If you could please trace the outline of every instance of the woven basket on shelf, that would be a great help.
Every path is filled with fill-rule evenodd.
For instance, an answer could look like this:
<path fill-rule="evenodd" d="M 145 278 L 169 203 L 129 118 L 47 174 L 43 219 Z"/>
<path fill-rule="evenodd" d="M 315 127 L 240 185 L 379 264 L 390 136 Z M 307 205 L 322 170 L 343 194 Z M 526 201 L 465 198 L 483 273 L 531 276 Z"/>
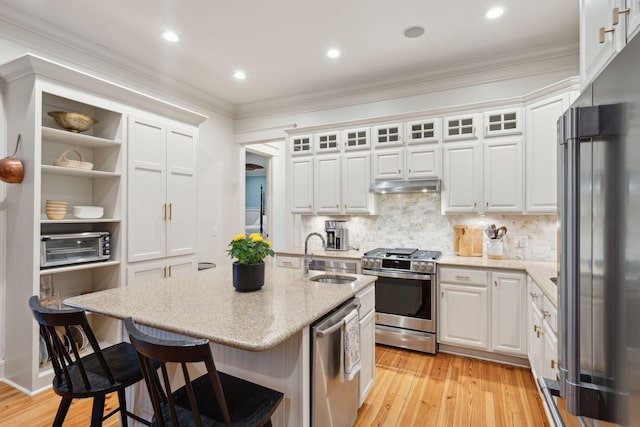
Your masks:
<path fill-rule="evenodd" d="M 89 170 L 93 169 L 93 163 L 88 162 L 84 161 L 82 154 L 78 151 L 74 149 L 70 149 L 64 151 L 57 160 L 53 162 L 53 165 L 65 167 L 82 169 Z M 81 160 L 72 160 L 65 157 L 71 152 L 75 153 L 79 158 Z"/>

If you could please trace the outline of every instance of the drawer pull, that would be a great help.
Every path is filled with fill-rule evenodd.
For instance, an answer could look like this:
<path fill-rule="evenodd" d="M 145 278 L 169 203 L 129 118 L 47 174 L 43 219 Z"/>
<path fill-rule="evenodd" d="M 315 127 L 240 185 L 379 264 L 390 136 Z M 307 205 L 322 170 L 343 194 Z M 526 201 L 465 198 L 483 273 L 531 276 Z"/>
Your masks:
<path fill-rule="evenodd" d="M 615 30 L 615 28 L 608 29 L 608 30 L 604 27 L 600 27 L 599 30 L 599 44 L 603 44 L 605 41 L 605 37 L 606 33 L 613 33 Z"/>
<path fill-rule="evenodd" d="M 456 275 L 455 276 L 456 279 L 466 280 L 470 280 L 471 278 L 470 276 Z"/>
<path fill-rule="evenodd" d="M 551 368 L 554 369 L 556 368 L 556 362 L 553 360 L 551 360 Z"/>
<path fill-rule="evenodd" d="M 549 311 L 545 310 L 543 310 L 542 313 L 544 318 L 547 318 L 551 316 Z"/>
<path fill-rule="evenodd" d="M 496 281 L 494 281 L 494 285 L 497 287 L 498 286 L 498 282 Z"/>
<path fill-rule="evenodd" d="M 445 294 L 445 293 L 443 290 L 441 293 L 441 297 L 444 298 Z"/>
<path fill-rule="evenodd" d="M 531 292 L 530 293 L 530 297 L 531 295 L 532 299 L 537 299 L 539 295 L 537 293 Z"/>
<path fill-rule="evenodd" d="M 537 338 L 540 338 L 540 335 L 544 335 L 544 331 L 540 329 L 539 328 L 536 332 L 537 336 Z"/>
<path fill-rule="evenodd" d="M 536 332 L 538 331 L 538 327 L 537 325 L 533 325 L 533 331 Z"/>

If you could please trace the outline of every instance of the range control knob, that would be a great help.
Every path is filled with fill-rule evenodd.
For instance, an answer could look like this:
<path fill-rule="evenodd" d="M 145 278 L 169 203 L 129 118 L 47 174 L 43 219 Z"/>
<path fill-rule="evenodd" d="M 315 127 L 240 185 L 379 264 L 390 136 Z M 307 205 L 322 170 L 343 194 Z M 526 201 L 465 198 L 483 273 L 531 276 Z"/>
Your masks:
<path fill-rule="evenodd" d="M 427 262 L 429 263 L 424 263 L 426 264 L 425 269 L 425 271 L 430 272 L 434 272 L 435 270 L 435 264 L 432 262 Z"/>

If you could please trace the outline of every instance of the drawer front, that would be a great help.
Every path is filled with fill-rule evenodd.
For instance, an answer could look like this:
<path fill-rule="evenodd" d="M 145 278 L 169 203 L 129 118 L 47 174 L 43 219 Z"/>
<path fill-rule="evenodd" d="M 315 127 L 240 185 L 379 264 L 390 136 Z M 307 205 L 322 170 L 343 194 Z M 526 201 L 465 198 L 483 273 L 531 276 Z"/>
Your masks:
<path fill-rule="evenodd" d="M 557 311 L 556 307 L 552 305 L 548 299 L 544 299 L 542 306 L 542 312 L 543 316 L 547 321 L 552 328 L 553 332 L 557 334 Z"/>
<path fill-rule="evenodd" d="M 545 299 L 543 292 L 542 292 L 532 279 L 529 282 L 527 299 L 541 312 L 542 312 Z"/>
<path fill-rule="evenodd" d="M 371 286 L 364 289 L 359 292 L 356 296 L 360 301 L 361 306 L 359 310 L 359 314 L 360 318 L 364 317 L 369 311 L 374 310 L 375 306 L 375 286 Z"/>
<path fill-rule="evenodd" d="M 278 267 L 285 268 L 300 269 L 301 267 L 301 258 L 299 257 L 281 256 L 277 256 L 276 261 L 276 266 Z"/>
<path fill-rule="evenodd" d="M 440 282 L 445 283 L 452 283 L 473 284 L 486 286 L 488 282 L 488 272 L 484 270 L 464 269 L 456 268 L 440 268 Z"/>

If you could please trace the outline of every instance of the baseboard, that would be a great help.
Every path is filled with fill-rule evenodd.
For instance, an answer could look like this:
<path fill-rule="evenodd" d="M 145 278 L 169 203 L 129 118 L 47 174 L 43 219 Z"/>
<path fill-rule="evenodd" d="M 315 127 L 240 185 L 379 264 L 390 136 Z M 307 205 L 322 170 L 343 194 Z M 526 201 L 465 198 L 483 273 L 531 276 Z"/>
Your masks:
<path fill-rule="evenodd" d="M 31 391 L 17 384 L 10 380 L 9 380 L 3 376 L 1 381 L 6 384 L 29 396 L 33 396 L 49 389 L 53 386 L 49 385 L 37 390 Z"/>
<path fill-rule="evenodd" d="M 2 381 L 4 379 L 5 375 L 5 360 L 3 359 L 1 360 L 0 361 L 0 381 Z"/>
<path fill-rule="evenodd" d="M 489 361 L 512 365 L 520 367 L 530 368 L 528 360 L 526 357 L 513 356 L 479 350 L 460 347 L 444 344 L 439 344 L 437 352 L 440 352 L 454 354 L 462 356 L 466 356 Z"/>

